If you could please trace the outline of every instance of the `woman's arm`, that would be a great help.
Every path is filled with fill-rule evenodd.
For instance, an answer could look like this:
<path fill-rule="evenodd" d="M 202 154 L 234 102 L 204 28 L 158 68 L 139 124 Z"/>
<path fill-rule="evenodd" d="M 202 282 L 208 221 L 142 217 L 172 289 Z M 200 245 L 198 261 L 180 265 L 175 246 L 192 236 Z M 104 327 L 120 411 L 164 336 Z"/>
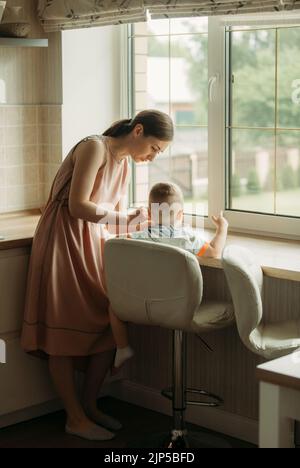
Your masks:
<path fill-rule="evenodd" d="M 100 168 L 105 163 L 105 153 L 103 145 L 100 141 L 90 140 L 76 148 L 76 157 L 69 198 L 69 209 L 72 217 L 95 223 L 106 224 L 108 221 L 107 217 L 108 212 L 102 209 L 102 210 L 94 203 L 89 200 L 92 192 L 97 174 Z M 116 223 L 127 222 L 121 214 L 114 213 Z"/>

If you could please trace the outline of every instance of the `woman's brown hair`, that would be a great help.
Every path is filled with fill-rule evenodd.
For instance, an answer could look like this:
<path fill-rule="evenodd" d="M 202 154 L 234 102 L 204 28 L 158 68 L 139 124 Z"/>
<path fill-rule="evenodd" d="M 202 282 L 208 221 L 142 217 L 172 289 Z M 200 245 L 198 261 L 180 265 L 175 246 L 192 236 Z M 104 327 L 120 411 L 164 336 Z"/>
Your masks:
<path fill-rule="evenodd" d="M 163 141 L 172 141 L 174 137 L 174 127 L 172 119 L 166 114 L 160 111 L 154 110 L 146 110 L 141 112 L 133 119 L 126 119 L 115 122 L 110 128 L 103 133 L 103 136 L 118 137 L 127 135 L 134 129 L 136 125 L 141 124 L 143 127 L 145 137 L 151 136 Z"/>

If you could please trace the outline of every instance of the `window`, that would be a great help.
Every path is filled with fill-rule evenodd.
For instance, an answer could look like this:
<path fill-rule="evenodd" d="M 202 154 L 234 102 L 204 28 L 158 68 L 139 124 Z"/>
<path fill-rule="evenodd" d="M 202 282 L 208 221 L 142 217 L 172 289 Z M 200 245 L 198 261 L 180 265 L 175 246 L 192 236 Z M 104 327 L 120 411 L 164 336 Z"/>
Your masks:
<path fill-rule="evenodd" d="M 208 22 L 206 18 L 202 19 L 159 20 L 134 25 L 130 36 L 133 52 L 133 67 L 134 87 L 132 94 L 134 103 L 133 114 L 147 108 L 154 108 L 169 113 L 172 117 L 176 126 L 175 133 L 175 139 L 168 152 L 156 159 L 153 163 L 141 166 L 137 165 L 135 169 L 135 195 L 134 199 L 137 204 L 147 203 L 149 188 L 158 181 L 171 181 L 178 184 L 183 191 L 186 203 L 185 210 L 191 213 L 197 204 L 200 214 L 208 215 L 208 137 L 207 133 L 208 115 L 207 90 L 208 68 L 207 57 L 207 26 Z"/>
<path fill-rule="evenodd" d="M 228 123 L 227 127 L 228 141 L 228 154 L 230 165 L 230 184 L 228 209 L 250 212 L 255 212 L 296 217 L 300 217 L 300 186 L 300 110 L 299 101 L 294 93 L 297 87 L 297 77 L 300 78 L 300 63 L 298 59 L 300 48 L 300 27 L 289 28 L 247 29 L 234 29 L 227 32 L 229 69 Z"/>
<path fill-rule="evenodd" d="M 186 214 L 207 216 L 206 225 L 211 226 L 209 216 L 225 209 L 231 226 L 237 230 L 270 233 L 282 236 L 300 236 L 300 165 L 300 62 L 297 58 L 300 51 L 300 27 L 267 26 L 233 27 L 226 28 L 221 18 L 186 18 L 179 19 L 151 21 L 130 26 L 128 37 L 130 62 L 129 95 L 131 114 L 147 108 L 155 108 L 169 113 L 175 122 L 175 139 L 168 152 L 156 159 L 154 163 L 134 166 L 133 202 L 138 205 L 146 204 L 149 190 L 154 183 L 162 180 L 175 182 L 182 188 L 186 203 L 185 210 Z"/>

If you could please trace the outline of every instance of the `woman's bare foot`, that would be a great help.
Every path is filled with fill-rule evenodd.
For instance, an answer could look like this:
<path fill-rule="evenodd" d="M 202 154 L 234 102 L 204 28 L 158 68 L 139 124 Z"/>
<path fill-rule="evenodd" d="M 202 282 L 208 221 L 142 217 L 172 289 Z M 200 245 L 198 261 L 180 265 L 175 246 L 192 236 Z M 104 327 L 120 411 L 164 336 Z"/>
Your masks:
<path fill-rule="evenodd" d="M 84 405 L 86 415 L 95 423 L 106 428 L 107 429 L 114 431 L 118 431 L 118 430 L 122 429 L 122 424 L 116 419 L 106 414 L 94 406 L 90 406 Z"/>
<path fill-rule="evenodd" d="M 75 421 L 70 418 L 68 418 L 65 429 L 67 434 L 80 437 L 89 440 L 100 441 L 111 440 L 115 435 L 107 430 L 103 427 L 101 427 L 93 422 L 87 418 Z"/>

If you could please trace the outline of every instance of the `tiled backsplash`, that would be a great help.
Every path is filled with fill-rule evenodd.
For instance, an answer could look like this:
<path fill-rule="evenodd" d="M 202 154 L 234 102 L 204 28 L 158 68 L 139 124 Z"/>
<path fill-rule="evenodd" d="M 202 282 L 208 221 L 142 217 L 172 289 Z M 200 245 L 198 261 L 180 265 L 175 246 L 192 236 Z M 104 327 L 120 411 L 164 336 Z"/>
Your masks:
<path fill-rule="evenodd" d="M 52 182 L 60 166 L 62 159 L 61 120 L 61 106 L 48 105 L 11 106 L 0 106 L 0 213 L 42 207 L 47 200 Z"/>

